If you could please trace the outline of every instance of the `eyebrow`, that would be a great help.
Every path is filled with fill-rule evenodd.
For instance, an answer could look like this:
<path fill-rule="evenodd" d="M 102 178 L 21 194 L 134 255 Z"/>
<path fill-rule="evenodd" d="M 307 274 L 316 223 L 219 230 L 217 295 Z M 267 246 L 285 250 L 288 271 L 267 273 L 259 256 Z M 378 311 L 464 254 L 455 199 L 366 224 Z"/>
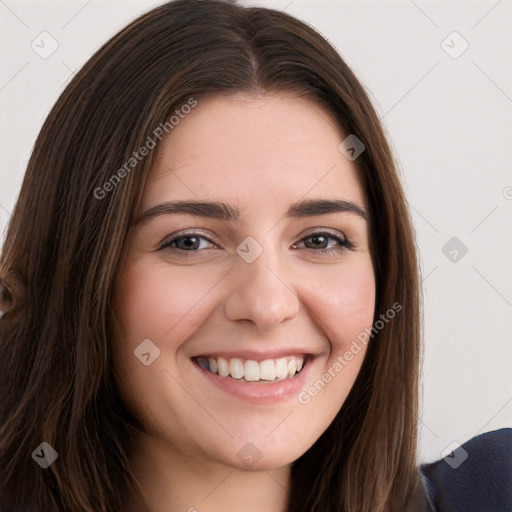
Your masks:
<path fill-rule="evenodd" d="M 161 203 L 153 207 L 143 213 L 135 220 L 135 224 L 144 223 L 158 216 L 166 214 L 187 214 L 229 221 L 234 221 L 238 219 L 240 214 L 239 209 L 226 203 L 214 201 L 177 201 Z M 309 200 L 303 200 L 290 204 L 285 215 L 287 217 L 298 218 L 336 213 L 348 213 L 355 214 L 368 222 L 369 219 L 367 211 L 361 206 L 349 201 L 338 199 L 311 199 Z"/>

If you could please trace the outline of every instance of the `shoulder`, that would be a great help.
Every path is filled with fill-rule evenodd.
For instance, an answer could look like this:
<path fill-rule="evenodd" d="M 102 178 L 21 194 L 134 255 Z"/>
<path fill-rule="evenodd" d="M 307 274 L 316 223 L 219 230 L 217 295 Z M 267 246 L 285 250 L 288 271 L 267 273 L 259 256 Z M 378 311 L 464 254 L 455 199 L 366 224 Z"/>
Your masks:
<path fill-rule="evenodd" d="M 473 438 L 454 450 L 451 454 L 435 462 L 421 465 L 420 468 L 427 492 L 432 502 L 433 509 L 438 512 L 512 512 L 512 427 L 498 430 L 482 434 Z"/>

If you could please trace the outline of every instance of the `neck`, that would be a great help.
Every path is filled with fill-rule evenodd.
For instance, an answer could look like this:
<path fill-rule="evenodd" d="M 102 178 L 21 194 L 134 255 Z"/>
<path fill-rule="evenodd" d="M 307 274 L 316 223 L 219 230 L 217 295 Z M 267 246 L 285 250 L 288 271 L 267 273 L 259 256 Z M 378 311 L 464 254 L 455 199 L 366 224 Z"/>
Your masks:
<path fill-rule="evenodd" d="M 143 443 L 139 443 L 131 459 L 133 470 L 138 480 L 139 494 L 128 500 L 126 512 L 224 512 L 228 510 L 244 510 L 244 512 L 285 512 L 289 488 L 290 465 L 278 468 L 258 471 L 251 471 L 195 457 L 188 456 L 152 438 L 145 438 Z"/>

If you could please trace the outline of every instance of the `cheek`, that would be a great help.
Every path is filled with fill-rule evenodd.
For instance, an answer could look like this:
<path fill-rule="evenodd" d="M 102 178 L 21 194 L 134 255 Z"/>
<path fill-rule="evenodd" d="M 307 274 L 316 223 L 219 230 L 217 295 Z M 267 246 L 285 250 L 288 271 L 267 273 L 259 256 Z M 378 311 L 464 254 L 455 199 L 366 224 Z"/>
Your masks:
<path fill-rule="evenodd" d="M 375 304 L 375 280 L 370 257 L 345 268 L 335 268 L 331 273 L 322 275 L 312 287 L 316 292 L 312 294 L 313 302 L 316 306 L 311 306 L 325 327 L 326 334 L 330 339 L 333 350 L 343 349 L 364 329 L 371 326 L 373 321 Z"/>
<path fill-rule="evenodd" d="M 115 303 L 118 317 L 123 327 L 126 339 L 133 341 L 149 338 L 162 343 L 167 339 L 180 340 L 185 331 L 193 330 L 204 321 L 205 310 L 208 306 L 208 295 L 216 281 L 211 275 L 202 275 L 198 280 L 198 270 L 191 267 L 185 271 L 174 272 L 164 263 L 143 264 L 142 262 L 133 262 L 119 277 L 116 288 Z"/>
<path fill-rule="evenodd" d="M 120 326 L 119 337 L 113 341 L 113 353 L 118 382 L 126 402 L 131 404 L 133 399 L 140 396 L 143 388 L 147 392 L 161 385 L 153 380 L 165 368 L 175 366 L 180 355 L 179 347 L 206 321 L 212 309 L 212 290 L 219 279 L 211 275 L 207 276 L 203 275 L 201 279 L 194 278 L 192 267 L 186 272 L 176 272 L 160 262 L 146 263 L 132 259 L 117 278 L 114 294 L 114 307 Z M 143 341 L 149 339 L 160 351 L 157 358 L 146 368 L 136 356 L 135 351 Z"/>
<path fill-rule="evenodd" d="M 361 342 L 358 336 L 373 324 L 375 304 L 375 280 L 371 258 L 359 258 L 342 265 L 333 266 L 328 273 L 323 269 L 311 284 L 308 304 L 318 322 L 319 328 L 328 340 L 328 351 L 319 362 L 318 370 L 312 374 L 307 384 L 298 396 L 298 401 L 306 407 L 310 417 L 318 418 L 318 430 L 325 430 L 338 413 L 350 392 L 359 373 L 366 351 L 366 344 Z"/>
<path fill-rule="evenodd" d="M 171 393 L 169 386 L 169 377 L 164 369 L 175 368 L 180 354 L 179 349 L 183 342 L 205 322 L 212 309 L 212 291 L 219 277 L 215 275 L 202 273 L 199 279 L 197 269 L 183 267 L 178 273 L 167 264 L 160 262 L 145 262 L 141 260 L 131 259 L 117 278 L 114 293 L 114 306 L 121 328 L 118 339 L 113 340 L 113 351 L 117 382 L 124 402 L 135 416 L 142 420 L 146 427 L 158 423 L 155 419 L 164 402 L 165 393 Z M 160 351 L 157 358 L 148 366 L 144 366 L 134 353 L 138 346 L 148 338 Z M 167 390 L 161 395 L 155 395 L 154 389 Z M 175 401 L 180 402 L 179 393 L 177 398 L 169 399 L 169 404 Z M 173 415 L 172 406 L 169 405 L 168 414 Z M 173 421 L 178 424 L 178 417 L 172 416 Z"/>

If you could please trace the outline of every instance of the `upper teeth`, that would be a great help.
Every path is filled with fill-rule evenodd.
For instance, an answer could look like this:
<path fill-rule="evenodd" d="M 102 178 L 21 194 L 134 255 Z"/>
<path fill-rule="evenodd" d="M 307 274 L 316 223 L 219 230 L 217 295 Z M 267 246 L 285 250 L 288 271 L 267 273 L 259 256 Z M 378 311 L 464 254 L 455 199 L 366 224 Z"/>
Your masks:
<path fill-rule="evenodd" d="M 289 356 L 276 359 L 269 359 L 258 362 L 254 360 L 246 360 L 239 358 L 226 359 L 222 357 L 214 358 L 198 357 L 197 361 L 200 366 L 209 371 L 216 373 L 222 377 L 230 376 L 236 379 L 240 379 L 244 378 L 247 381 L 255 381 L 262 380 L 269 381 L 292 377 L 303 368 L 305 356 Z"/>

